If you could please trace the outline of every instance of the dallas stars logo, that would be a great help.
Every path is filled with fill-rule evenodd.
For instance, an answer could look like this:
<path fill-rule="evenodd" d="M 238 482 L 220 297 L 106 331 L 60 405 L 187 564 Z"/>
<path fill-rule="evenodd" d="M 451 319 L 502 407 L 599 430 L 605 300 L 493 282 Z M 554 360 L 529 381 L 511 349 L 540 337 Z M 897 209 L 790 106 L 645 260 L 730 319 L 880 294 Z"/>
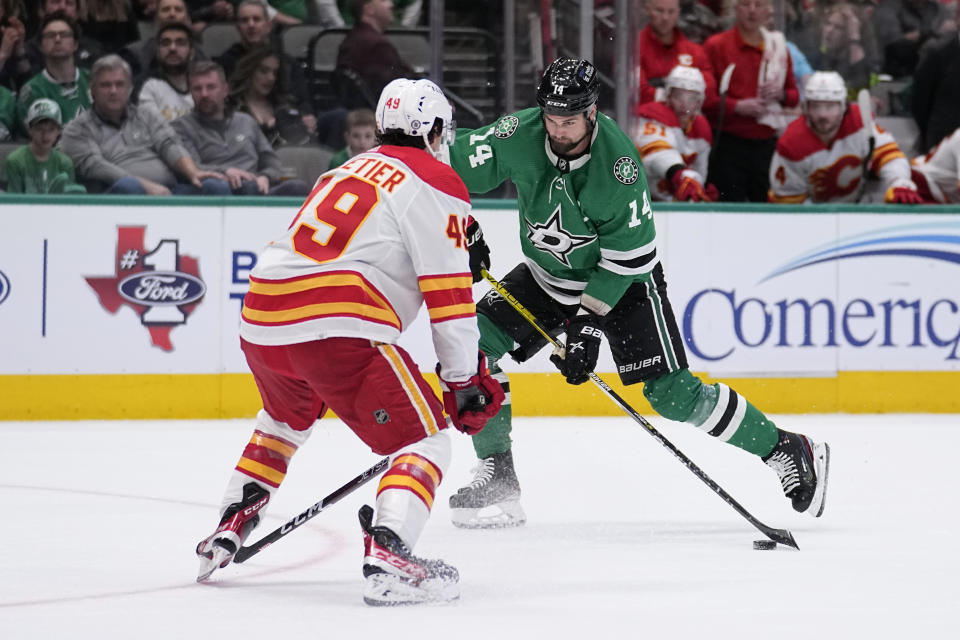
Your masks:
<path fill-rule="evenodd" d="M 569 233 L 560 226 L 560 217 L 561 207 L 559 203 L 545 224 L 535 223 L 525 220 L 527 228 L 527 238 L 537 249 L 549 253 L 566 267 L 571 266 L 567 255 L 575 249 L 591 242 L 596 238 L 592 236 L 579 236 Z"/>

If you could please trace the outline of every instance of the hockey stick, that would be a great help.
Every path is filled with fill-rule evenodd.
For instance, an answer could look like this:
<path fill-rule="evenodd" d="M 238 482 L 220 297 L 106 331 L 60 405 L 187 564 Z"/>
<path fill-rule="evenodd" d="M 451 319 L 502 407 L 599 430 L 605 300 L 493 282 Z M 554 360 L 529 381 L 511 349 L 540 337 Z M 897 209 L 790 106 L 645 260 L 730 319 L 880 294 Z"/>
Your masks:
<path fill-rule="evenodd" d="M 791 531 L 771 527 L 761 522 L 751 514 L 701 469 L 605 383 L 596 373 L 590 372 L 590 379 L 626 413 L 680 460 L 688 469 L 750 523 L 770 539 L 776 542 L 799 549 Z M 499 295 L 505 300 L 563 355 L 564 346 L 544 329 L 535 316 L 505 289 L 501 283 L 485 270 L 480 272 Z"/>
<path fill-rule="evenodd" d="M 872 107 L 870 94 L 868 89 L 861 89 L 858 93 L 857 102 L 865 132 L 868 139 L 868 151 L 862 162 L 861 180 L 858 189 L 858 193 L 855 201 L 859 203 L 863 197 L 866 187 L 868 168 L 871 162 L 876 143 L 876 136 L 877 132 L 872 112 Z"/>
<path fill-rule="evenodd" d="M 719 146 L 719 139 L 722 132 L 726 108 L 726 96 L 733 73 L 735 69 L 735 63 L 731 63 L 726 68 L 722 74 L 718 88 L 720 103 L 716 131 L 714 131 L 713 142 L 709 153 L 708 164 L 708 176 L 710 175 L 717 149 Z"/>
<path fill-rule="evenodd" d="M 386 469 L 389 461 L 388 457 L 381 460 L 295 517 L 251 545 L 242 547 L 238 550 L 233 559 L 234 563 L 242 563 L 313 518 L 327 507 L 335 503 L 372 479 L 383 473 Z"/>

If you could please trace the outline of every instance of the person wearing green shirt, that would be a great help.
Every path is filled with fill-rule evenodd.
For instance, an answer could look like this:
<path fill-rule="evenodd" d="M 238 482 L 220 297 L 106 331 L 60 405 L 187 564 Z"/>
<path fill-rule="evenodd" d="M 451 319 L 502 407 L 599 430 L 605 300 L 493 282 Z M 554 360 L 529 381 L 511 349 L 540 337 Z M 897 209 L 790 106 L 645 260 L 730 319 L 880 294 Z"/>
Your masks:
<path fill-rule="evenodd" d="M 555 337 L 565 333 L 566 354 L 550 357 L 570 385 L 590 380 L 605 336 L 623 385 L 644 383 L 643 392 L 653 409 L 666 418 L 691 424 L 713 436 L 756 455 L 776 471 L 794 510 L 819 516 L 823 509 L 829 462 L 829 447 L 801 435 L 781 430 L 758 409 L 724 383 L 706 384 L 689 371 L 682 338 L 667 295 L 667 285 L 659 254 L 648 186 L 635 145 L 613 120 L 597 111 L 599 83 L 595 67 L 589 61 L 560 58 L 547 67 L 537 89 L 538 106 L 507 115 L 484 128 L 457 131 L 450 162 L 471 193 L 485 193 L 511 178 L 518 191 L 520 242 L 525 260 L 500 280 L 504 287 Z M 511 449 L 511 411 L 508 381 L 498 364 L 505 354 L 522 363 L 546 346 L 547 340 L 494 290 L 476 305 L 481 347 L 508 397 L 501 410 L 472 441 L 480 463 L 471 482 L 449 498 L 454 525 L 467 528 L 490 528 L 522 525 L 525 520 Z M 475 281 L 489 264 L 489 251 L 475 222 L 466 229 Z"/>
<path fill-rule="evenodd" d="M 29 108 L 34 101 L 40 98 L 49 98 L 59 105 L 62 116 L 63 124 L 67 124 L 79 113 L 90 108 L 91 103 L 88 74 L 87 70 L 77 67 L 75 60 L 79 37 L 79 26 L 63 12 L 54 12 L 44 17 L 39 34 L 40 47 L 44 57 L 44 69 L 25 83 L 18 94 L 18 114 L 24 131 L 26 131 L 25 117 Z"/>
<path fill-rule="evenodd" d="M 336 168 L 351 158 L 370 149 L 376 145 L 376 123 L 375 114 L 368 108 L 358 108 L 350 111 L 346 116 L 344 138 L 346 146 L 332 156 L 328 169 Z"/>
<path fill-rule="evenodd" d="M 11 139 L 15 130 L 16 116 L 16 103 L 14 95 L 10 90 L 0 85 L 0 141 L 5 141 Z"/>
<path fill-rule="evenodd" d="M 2 170 L 1 180 L 6 183 L 7 192 L 15 193 L 55 194 L 66 193 L 85 193 L 85 188 L 76 183 L 73 164 L 69 157 L 53 148 L 60 136 L 62 129 L 62 120 L 59 106 L 50 99 L 42 98 L 34 102 L 29 109 L 26 120 L 30 137 L 30 143 L 13 151 L 7 158 Z"/>

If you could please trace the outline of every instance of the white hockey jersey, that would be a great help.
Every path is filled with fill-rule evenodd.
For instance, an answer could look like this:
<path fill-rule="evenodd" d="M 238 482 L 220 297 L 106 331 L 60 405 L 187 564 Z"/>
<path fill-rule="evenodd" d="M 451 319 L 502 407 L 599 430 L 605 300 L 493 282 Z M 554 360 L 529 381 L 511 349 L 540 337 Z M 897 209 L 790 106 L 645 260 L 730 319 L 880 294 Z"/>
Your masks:
<path fill-rule="evenodd" d="M 705 185 L 712 135 L 707 119 L 700 115 L 693 119 L 687 129 L 683 129 L 679 120 L 671 108 L 662 102 L 650 102 L 638 107 L 634 139 L 646 174 L 652 198 L 657 201 L 674 201 L 674 194 L 672 186 L 667 178 L 667 171 L 672 167 L 679 164 L 696 173 L 701 184 Z"/>
<path fill-rule="evenodd" d="M 926 201 L 941 203 L 955 203 L 960 202 L 960 129 L 956 129 L 950 136 L 945 138 L 933 149 L 925 155 L 914 158 L 911 162 L 914 173 L 913 178 L 917 185 L 920 193 Z"/>
<path fill-rule="evenodd" d="M 424 301 L 428 309 L 434 345 L 445 380 L 462 381 L 476 374 L 479 337 L 465 235 L 470 204 L 466 187 L 451 167 L 438 161 L 422 149 L 384 145 L 357 156 L 322 175 L 286 232 L 263 249 L 250 276 L 250 289 L 245 297 L 239 334 L 249 342 L 264 345 L 290 344 L 332 337 L 357 337 L 393 344 L 414 319 Z"/>
<path fill-rule="evenodd" d="M 804 117 L 797 118 L 789 125 L 778 141 L 769 171 L 770 185 L 769 200 L 776 203 L 827 202 L 856 202 L 860 191 L 860 184 L 863 179 L 863 161 L 870 147 L 857 104 L 851 104 L 846 111 L 836 136 L 829 146 L 824 144 L 812 130 Z M 878 126 L 875 146 L 868 168 L 880 178 L 881 194 L 893 186 L 914 186 L 910 178 L 910 164 L 891 135 Z"/>

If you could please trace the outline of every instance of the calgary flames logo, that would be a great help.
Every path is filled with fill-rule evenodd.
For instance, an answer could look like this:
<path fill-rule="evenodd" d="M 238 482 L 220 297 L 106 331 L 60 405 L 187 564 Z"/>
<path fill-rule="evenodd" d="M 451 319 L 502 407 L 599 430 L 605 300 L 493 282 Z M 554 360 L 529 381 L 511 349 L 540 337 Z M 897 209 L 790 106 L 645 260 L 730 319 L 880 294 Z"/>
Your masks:
<path fill-rule="evenodd" d="M 813 192 L 813 199 L 817 202 L 822 202 L 840 198 L 854 192 L 858 187 L 862 178 L 860 170 L 862 159 L 854 155 L 844 155 L 831 165 L 814 171 L 808 178 Z"/>

